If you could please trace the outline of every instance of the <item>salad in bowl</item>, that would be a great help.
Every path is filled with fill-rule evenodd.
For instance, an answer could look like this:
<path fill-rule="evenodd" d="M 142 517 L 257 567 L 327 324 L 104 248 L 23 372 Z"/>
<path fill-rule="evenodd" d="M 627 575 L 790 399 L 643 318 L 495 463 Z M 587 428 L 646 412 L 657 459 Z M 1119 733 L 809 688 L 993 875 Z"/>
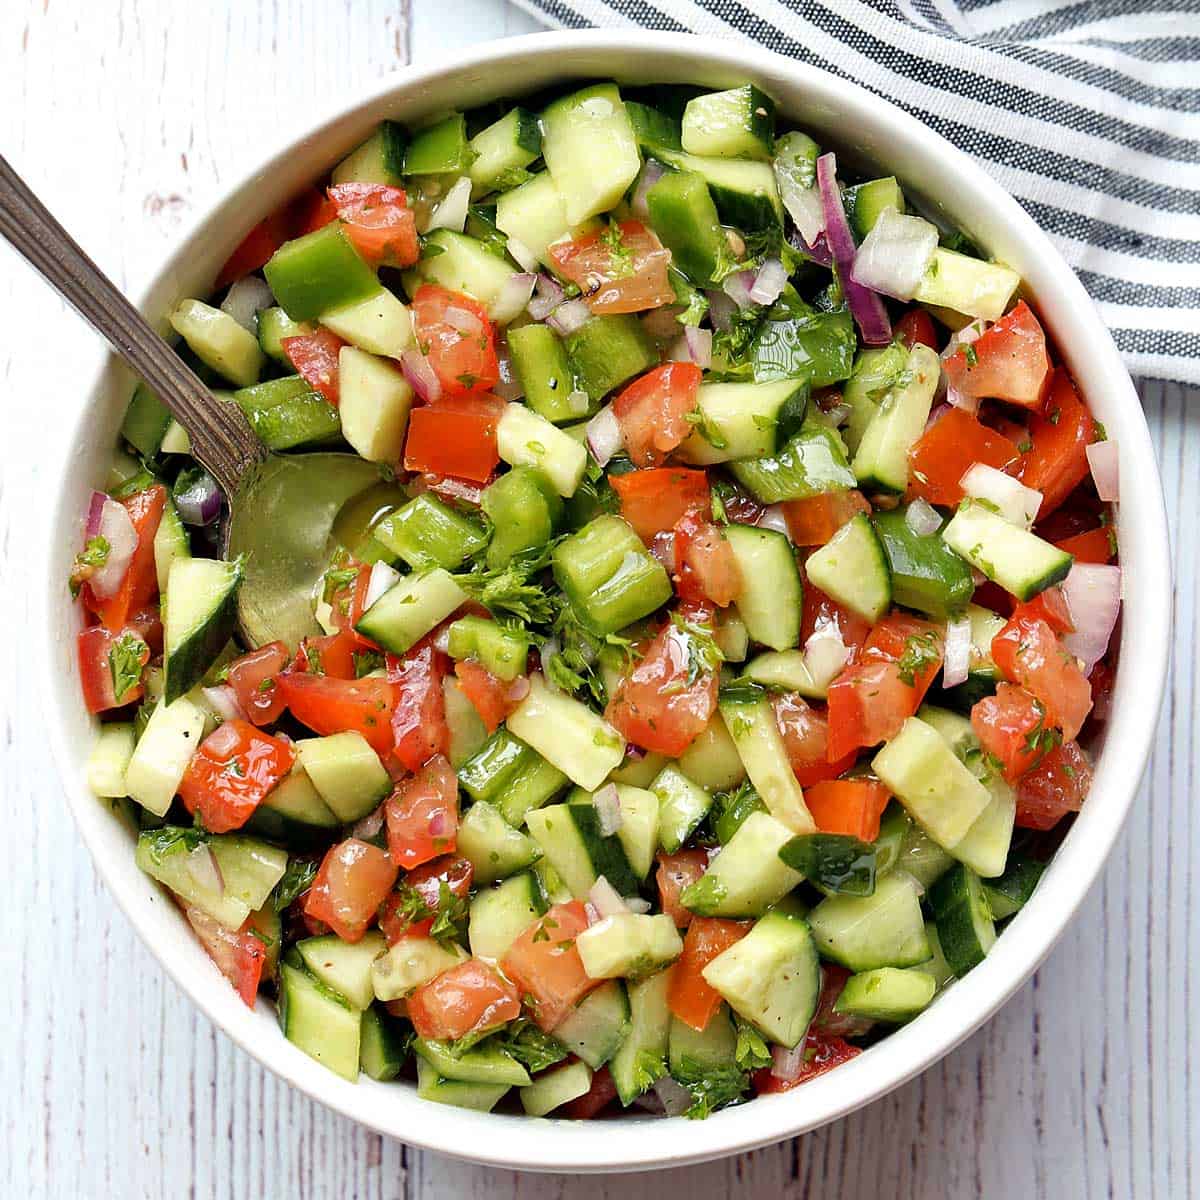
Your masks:
<path fill-rule="evenodd" d="M 272 997 L 286 1039 L 343 1078 L 414 1079 L 419 1097 L 453 1106 L 585 1119 L 630 1109 L 690 1117 L 805 1084 L 912 1020 L 982 961 L 1022 905 L 1091 784 L 1088 737 L 1106 716 L 1122 587 L 1115 534 L 1116 450 L 1049 342 L 1016 272 L 915 210 L 895 177 L 852 176 L 752 83 L 721 90 L 598 82 L 454 113 L 419 129 L 387 121 L 331 172 L 248 232 L 203 299 L 181 299 L 169 314 L 183 356 L 276 454 L 350 449 L 376 471 L 337 515 L 312 599 L 313 633 L 289 642 L 238 620 L 237 592 L 254 561 L 219 556 L 224 498 L 157 397 L 142 385 L 132 394 L 107 491 L 94 493 L 70 582 L 84 616 L 76 650 L 84 704 L 101 720 L 87 775 L 95 795 L 123 804 L 138 827 L 136 864 L 164 887 L 245 1004 Z"/>

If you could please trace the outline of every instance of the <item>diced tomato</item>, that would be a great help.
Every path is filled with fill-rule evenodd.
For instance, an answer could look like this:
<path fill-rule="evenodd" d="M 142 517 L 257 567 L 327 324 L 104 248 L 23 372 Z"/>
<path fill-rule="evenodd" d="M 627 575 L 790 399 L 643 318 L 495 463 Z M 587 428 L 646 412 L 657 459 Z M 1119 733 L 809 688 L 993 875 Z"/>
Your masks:
<path fill-rule="evenodd" d="M 557 273 L 577 284 L 591 311 L 597 314 L 631 313 L 675 303 L 675 294 L 667 275 L 672 253 L 663 247 L 656 235 L 638 220 L 628 220 L 573 240 L 556 243 L 550 247 L 550 256 Z"/>
<path fill-rule="evenodd" d="M 496 430 L 504 409 L 504 403 L 492 396 L 459 396 L 440 399 L 436 404 L 414 408 L 411 412 L 405 446 L 404 469 L 456 476 L 483 483 L 488 480 L 499 462 Z"/>
<path fill-rule="evenodd" d="M 85 584 L 82 593 L 87 607 L 96 614 L 102 624 L 112 632 L 118 632 L 129 623 L 132 615 L 147 606 L 158 594 L 157 570 L 155 561 L 154 542 L 166 501 L 166 489 L 161 485 L 155 484 L 120 501 L 129 513 L 137 538 L 137 545 L 122 580 L 113 594 L 102 600 L 95 597 L 89 585 Z"/>
<path fill-rule="evenodd" d="M 512 697 L 513 684 L 501 680 L 480 663 L 473 660 L 465 660 L 457 662 L 455 670 L 461 689 L 483 720 L 489 733 L 493 733 L 518 705 L 520 701 Z"/>
<path fill-rule="evenodd" d="M 784 502 L 782 506 L 792 540 L 798 546 L 818 546 L 826 544 L 843 525 L 859 513 L 869 513 L 872 507 L 857 489 L 824 492 L 808 498 Z"/>
<path fill-rule="evenodd" d="M 495 333 L 484 306 L 470 296 L 427 283 L 420 286 L 413 297 L 411 309 L 416 336 L 422 353 L 426 355 L 441 385 L 443 397 L 490 392 L 499 380 L 499 368 L 495 345 Z M 465 474 L 469 479 L 476 476 L 449 468 L 432 467 L 427 469 L 449 474 Z"/>
<path fill-rule="evenodd" d="M 347 635 L 354 645 L 362 649 L 379 650 L 378 645 L 354 628 L 365 612 L 367 595 L 369 591 L 372 568 L 365 564 L 360 564 L 352 581 L 334 591 L 329 599 L 334 625 Z"/>
<path fill-rule="evenodd" d="M 652 467 L 660 465 L 669 453 L 681 444 L 692 430 L 686 416 L 695 410 L 702 371 L 693 363 L 668 362 L 650 370 L 623 389 L 613 402 L 613 411 L 620 425 L 626 450 L 637 467 Z"/>
<path fill-rule="evenodd" d="M 672 967 L 668 990 L 668 1006 L 675 1017 L 697 1030 L 704 1031 L 721 1004 L 721 995 L 703 978 L 702 971 L 715 958 L 746 935 L 752 926 L 750 922 L 696 916 L 688 926 L 681 955 Z"/>
<path fill-rule="evenodd" d="M 325 735 L 351 730 L 360 733 L 381 756 L 391 750 L 393 742 L 391 720 L 395 699 L 394 688 L 386 680 L 375 678 L 347 680 L 297 673 L 281 675 L 278 681 L 285 703 L 295 718 L 318 734 Z"/>
<path fill-rule="evenodd" d="M 419 260 L 419 247 L 414 214 L 407 204 L 407 197 L 403 190 L 378 184 L 352 182 L 330 186 L 328 194 L 345 226 L 346 235 L 360 255 L 373 266 L 386 265 L 398 268 L 412 266 Z"/>
<path fill-rule="evenodd" d="M 1115 534 L 1111 526 L 1101 526 L 1094 529 L 1068 537 L 1054 543 L 1057 548 L 1071 554 L 1077 563 L 1094 564 L 1105 564 L 1112 561 L 1116 554 Z"/>
<path fill-rule="evenodd" d="M 160 608 L 157 603 L 151 603 L 139 609 L 130 616 L 127 627 L 137 632 L 150 647 L 152 657 L 162 653 L 164 629 Z"/>
<path fill-rule="evenodd" d="M 1054 827 L 1067 813 L 1080 810 L 1092 784 L 1092 767 L 1077 742 L 1067 741 L 1049 752 L 1038 765 L 1022 776 L 1017 786 L 1016 824 L 1021 827 L 1038 830 L 1047 830 Z"/>
<path fill-rule="evenodd" d="M 278 678 L 289 661 L 287 646 L 280 640 L 264 645 L 241 656 L 229 665 L 227 676 L 242 709 L 250 721 L 259 726 L 268 725 L 277 720 L 284 707 L 283 693 L 278 684 Z"/>
<path fill-rule="evenodd" d="M 648 546 L 657 534 L 674 529 L 679 520 L 687 514 L 708 512 L 710 503 L 709 487 L 706 473 L 702 470 L 663 467 L 609 475 L 609 482 L 620 499 L 622 516 Z"/>
<path fill-rule="evenodd" d="M 682 600 L 695 603 L 710 602 L 720 607 L 728 607 L 741 592 L 743 583 L 740 569 L 732 548 L 721 528 L 707 519 L 703 512 L 690 512 L 682 517 L 675 526 L 673 546 L 674 551 L 673 576 L 677 593 Z"/>
<path fill-rule="evenodd" d="M 1073 621 L 1065 594 L 1061 586 L 1057 585 L 1046 589 L 1029 601 L 1016 604 L 1012 613 L 1012 619 L 1042 620 L 1056 633 L 1068 633 L 1074 630 Z"/>
<path fill-rule="evenodd" d="M 397 875 L 397 868 L 384 850 L 352 837 L 331 847 L 325 855 L 305 902 L 305 914 L 325 923 L 341 938 L 350 942 L 360 941 L 393 886 Z"/>
<path fill-rule="evenodd" d="M 842 642 L 851 652 L 850 662 L 855 660 L 871 631 L 870 623 L 840 605 L 806 579 L 803 591 L 800 640 L 803 645 L 815 632 L 837 632 Z"/>
<path fill-rule="evenodd" d="M 235 719 L 223 722 L 201 744 L 190 760 L 179 787 L 179 793 L 188 812 L 199 815 L 205 828 L 214 833 L 224 833 L 243 826 L 269 792 L 288 774 L 296 760 L 292 742 L 265 733 L 246 721 Z"/>
<path fill-rule="evenodd" d="M 359 646 L 354 631 L 348 626 L 333 635 L 306 638 L 302 640 L 293 663 L 294 670 L 339 679 L 356 679 L 354 655 Z"/>
<path fill-rule="evenodd" d="M 907 349 L 911 350 L 914 345 L 920 344 L 938 351 L 937 335 L 933 320 L 927 311 L 918 307 L 912 307 L 894 325 L 894 335 L 900 339 Z"/>
<path fill-rule="evenodd" d="M 850 835 L 866 842 L 873 842 L 879 837 L 880 820 L 890 798 L 889 789 L 877 779 L 831 779 L 820 782 L 805 790 L 805 801 L 820 832 Z"/>
<path fill-rule="evenodd" d="M 874 1023 L 869 1019 L 837 1012 L 835 1007 L 843 989 L 852 972 L 839 964 L 821 963 L 821 989 L 816 1010 L 809 1029 L 810 1033 L 823 1038 L 838 1037 L 842 1038 L 864 1035 Z"/>
<path fill-rule="evenodd" d="M 1037 763 L 1045 752 L 1049 738 L 1045 710 L 1036 697 L 1018 685 L 1001 681 L 993 696 L 983 697 L 971 709 L 971 725 L 984 750 L 995 757 L 1000 764 L 1006 781 L 1014 782 Z"/>
<path fill-rule="evenodd" d="M 786 1092 L 850 1060 L 862 1052 L 861 1048 L 850 1044 L 840 1037 L 824 1037 L 810 1031 L 805 1039 L 804 1062 L 797 1076 L 790 1080 L 781 1079 L 771 1073 L 771 1068 L 762 1068 L 754 1074 L 753 1080 L 756 1093 L 760 1095 Z"/>
<path fill-rule="evenodd" d="M 553 905 L 545 915 L 535 921 L 515 939 L 500 964 L 504 974 L 515 982 L 533 1019 L 543 1030 L 551 1031 L 584 995 L 603 981 L 590 979 L 585 970 L 574 940 L 588 925 L 587 914 L 581 901 Z"/>
<path fill-rule="evenodd" d="M 407 870 L 455 850 L 459 815 L 457 778 L 447 759 L 439 755 L 431 759 L 416 773 L 398 785 L 386 805 L 387 834 L 389 851 L 394 862 Z"/>
<path fill-rule="evenodd" d="M 1006 678 L 1021 685 L 1038 699 L 1044 708 L 1047 724 L 1060 728 L 1066 741 L 1076 738 L 1091 707 L 1091 690 L 1087 678 L 1044 620 L 1015 615 L 992 641 L 991 651 L 994 662 Z"/>
<path fill-rule="evenodd" d="M 611 1104 L 617 1097 L 617 1090 L 608 1066 L 604 1066 L 593 1073 L 589 1092 L 567 1103 L 562 1109 L 562 1115 L 569 1119 L 578 1120 L 592 1119 Z"/>
<path fill-rule="evenodd" d="M 1002 400 L 1031 409 L 1040 409 L 1046 381 L 1051 368 L 1042 326 L 1022 299 L 1009 313 L 1002 317 L 973 342 L 960 348 L 944 360 L 942 368 L 949 384 L 963 396 L 974 399 L 990 398 Z"/>
<path fill-rule="evenodd" d="M 694 918 L 692 912 L 681 905 L 679 901 L 680 894 L 686 887 L 700 879 L 709 864 L 709 854 L 704 848 L 682 849 L 674 854 L 659 853 L 656 879 L 662 911 L 672 918 L 677 927 L 686 928 Z"/>
<path fill-rule="evenodd" d="M 283 338 L 281 344 L 283 350 L 301 377 L 335 407 L 339 404 L 339 353 L 345 342 L 325 327 L 320 327 L 312 334 L 301 334 Z"/>
<path fill-rule="evenodd" d="M 452 897 L 464 900 L 468 897 L 473 877 L 473 863 L 461 856 L 447 855 L 426 863 L 407 872 L 401 886 L 386 899 L 380 911 L 379 925 L 390 945 L 407 936 L 427 935 L 441 907 L 443 884 Z M 433 915 L 414 920 L 410 902 L 412 893 L 416 894 L 422 903 Z"/>
<path fill-rule="evenodd" d="M 452 1040 L 498 1027 L 517 1017 L 520 1012 L 520 999 L 516 988 L 485 962 L 472 958 L 450 968 L 413 992 L 408 998 L 408 1014 L 416 1032 L 421 1038 Z"/>
<path fill-rule="evenodd" d="M 1089 679 L 1093 700 L 1093 708 L 1088 720 L 1102 723 L 1108 721 L 1111 711 L 1112 693 L 1115 686 L 1115 671 L 1110 661 L 1102 660 L 1094 665 Z"/>
<path fill-rule="evenodd" d="M 236 931 L 228 929 L 202 910 L 190 905 L 185 908 L 185 915 L 210 957 L 249 1008 L 254 1006 L 267 956 L 267 946 L 254 931 L 251 917 Z"/>
<path fill-rule="evenodd" d="M 218 274 L 214 286 L 217 290 L 264 266 L 289 236 L 286 208 L 271 214 L 254 226 L 230 256 Z"/>
<path fill-rule="evenodd" d="M 873 628 L 863 648 L 864 657 L 878 655 L 899 662 L 906 676 L 911 674 L 915 693 L 915 703 L 918 707 L 941 668 L 944 632 L 941 626 L 899 611 L 893 611 Z"/>
<path fill-rule="evenodd" d="M 960 485 L 961 478 L 974 463 L 981 463 L 1001 470 L 1016 461 L 1019 453 L 1017 444 L 1001 433 L 987 427 L 969 413 L 952 406 L 926 430 L 909 451 L 909 472 L 908 497 L 924 499 L 932 505 L 955 506 L 965 497 Z"/>
<path fill-rule="evenodd" d="M 1043 498 L 1038 515 L 1042 520 L 1061 505 L 1077 485 L 1087 477 L 1090 471 L 1085 448 L 1096 439 L 1095 420 L 1081 400 L 1068 373 L 1061 366 L 1053 372 L 1044 413 L 1031 415 L 1029 427 L 1030 448 L 1006 469 L 1028 487 L 1042 492 Z"/>
<path fill-rule="evenodd" d="M 287 210 L 287 218 L 290 228 L 289 237 L 294 238 L 314 232 L 337 219 L 337 207 L 319 188 L 311 187 L 304 191 L 292 201 Z"/>
<path fill-rule="evenodd" d="M 824 780 L 834 778 L 853 765 L 856 755 L 854 751 L 832 764 L 827 758 L 828 738 L 828 723 L 825 714 L 810 706 L 797 692 L 775 695 L 771 701 L 775 716 L 793 772 L 802 787 L 807 788 Z"/>
<path fill-rule="evenodd" d="M 386 658 L 388 680 L 394 685 L 395 705 L 392 715 L 395 755 L 404 766 L 415 771 L 434 756 L 449 753 L 449 729 L 446 719 L 442 682 L 447 668 L 447 657 L 434 648 L 431 638 L 427 637 L 413 647 L 401 659 L 389 654 Z"/>
<path fill-rule="evenodd" d="M 681 621 L 669 620 L 648 646 L 643 657 L 635 663 L 616 688 L 605 712 L 607 720 L 629 741 L 647 750 L 675 757 L 682 754 L 708 723 L 716 708 L 719 680 L 716 663 L 707 662 L 686 625 L 712 628 L 712 609 L 700 606 L 684 606 L 679 613 Z"/>
<path fill-rule="evenodd" d="M 96 713 L 128 704 L 140 699 L 144 693 L 141 670 L 150 659 L 150 646 L 132 627 L 115 633 L 98 624 L 80 631 L 77 640 L 77 654 L 83 698 L 89 712 Z M 124 678 L 121 695 L 116 694 L 117 676 L 114 666 L 130 673 Z"/>

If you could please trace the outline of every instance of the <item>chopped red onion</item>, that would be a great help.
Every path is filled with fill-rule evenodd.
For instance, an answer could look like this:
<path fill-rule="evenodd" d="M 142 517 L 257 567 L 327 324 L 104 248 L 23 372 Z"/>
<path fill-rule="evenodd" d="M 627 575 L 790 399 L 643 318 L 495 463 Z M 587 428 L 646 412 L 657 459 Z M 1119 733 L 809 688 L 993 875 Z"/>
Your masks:
<path fill-rule="evenodd" d="M 400 574 L 386 562 L 380 561 L 375 563 L 372 567 L 363 603 L 364 610 L 369 608 L 386 592 L 400 580 Z"/>
<path fill-rule="evenodd" d="M 92 595 L 99 600 L 104 600 L 115 594 L 123 579 L 138 545 L 138 536 L 128 512 L 124 506 L 101 493 L 93 495 L 93 508 L 95 503 L 95 495 L 102 495 L 102 501 L 94 532 L 89 537 L 101 537 L 108 542 L 108 554 L 104 565 L 93 570 L 88 579 Z M 89 530 L 92 524 L 92 515 L 89 511 Z"/>
<path fill-rule="evenodd" d="M 499 372 L 499 379 L 492 389 L 492 393 L 502 399 L 511 402 L 522 399 L 524 393 L 522 385 L 513 368 L 510 352 L 505 342 L 499 341 L 497 345 L 497 357 Z"/>
<path fill-rule="evenodd" d="M 518 273 L 509 277 L 489 307 L 489 315 L 497 324 L 506 325 L 526 310 L 532 296 L 537 276 L 532 273 Z"/>
<path fill-rule="evenodd" d="M 907 527 L 915 536 L 922 537 L 937 533 L 942 524 L 942 519 L 936 510 L 924 498 L 917 498 L 908 507 L 905 514 L 905 522 Z"/>
<path fill-rule="evenodd" d="M 622 824 L 622 817 L 617 786 L 609 782 L 592 794 L 592 802 L 597 814 L 601 835 L 608 836 L 615 834 Z"/>
<path fill-rule="evenodd" d="M 666 1115 L 664 1107 L 656 1092 L 653 1089 L 634 1099 L 633 1105 L 654 1116 L 661 1117 Z"/>
<path fill-rule="evenodd" d="M 220 716 L 223 721 L 238 720 L 246 720 L 246 715 L 233 688 L 227 684 L 223 684 L 216 686 L 208 686 L 202 687 L 202 693 L 209 704 Z"/>
<path fill-rule="evenodd" d="M 863 286 L 900 300 L 910 300 L 920 285 L 938 244 L 938 232 L 934 225 L 920 217 L 898 213 L 894 208 L 888 207 L 882 213 L 856 252 L 853 268 L 854 280 Z"/>
<path fill-rule="evenodd" d="M 232 284 L 220 308 L 251 334 L 257 336 L 258 326 L 258 313 L 274 304 L 274 296 L 270 287 L 263 279 L 252 275 L 247 275 Z"/>
<path fill-rule="evenodd" d="M 580 328 L 592 316 L 591 311 L 586 303 L 579 299 L 572 299 L 559 304 L 547 319 L 547 323 L 562 336 L 568 336 Z"/>
<path fill-rule="evenodd" d="M 589 927 L 596 924 L 602 919 L 601 916 L 590 901 L 584 901 L 585 914 Z"/>
<path fill-rule="evenodd" d="M 797 235 L 810 246 L 825 230 L 825 213 L 819 188 L 814 185 L 800 187 L 793 174 L 776 159 L 775 172 L 782 201 L 795 226 Z"/>
<path fill-rule="evenodd" d="M 761 513 L 756 523 L 758 527 L 773 530 L 781 533 L 791 541 L 791 535 L 782 504 L 776 504 L 768 507 Z"/>
<path fill-rule="evenodd" d="M 455 831 L 450 815 L 443 809 L 439 809 L 430 818 L 428 825 L 430 835 L 435 838 L 442 838 L 447 837 Z"/>
<path fill-rule="evenodd" d="M 679 334 L 680 328 L 678 317 L 680 311 L 676 306 L 666 305 L 649 311 L 642 316 L 641 321 L 642 327 L 648 335 L 656 340 L 663 340 L 674 337 Z"/>
<path fill-rule="evenodd" d="M 649 215 L 647 192 L 663 177 L 664 169 L 656 160 L 648 159 L 642 167 L 630 204 L 630 208 L 633 213 L 644 220 L 648 219 Z"/>
<path fill-rule="evenodd" d="M 563 288 L 548 274 L 542 273 L 537 276 L 534 294 L 526 309 L 534 321 L 543 321 L 564 301 Z"/>
<path fill-rule="evenodd" d="M 601 917 L 607 917 L 628 912 L 625 901 L 610 883 L 604 875 L 600 875 L 589 891 L 588 896 L 589 901 Z"/>
<path fill-rule="evenodd" d="M 526 272 L 537 273 L 539 269 L 539 261 L 531 249 L 515 237 L 509 236 L 507 240 L 507 251 L 516 263 Z"/>
<path fill-rule="evenodd" d="M 788 279 L 787 270 L 778 258 L 767 258 L 759 269 L 749 293 L 751 301 L 761 305 L 769 305 L 774 303 L 783 291 Z"/>
<path fill-rule="evenodd" d="M 354 825 L 351 830 L 351 836 L 363 840 L 369 840 L 375 837 L 382 829 L 385 817 L 385 805 L 382 804 Z"/>
<path fill-rule="evenodd" d="M 947 384 L 945 395 L 947 404 L 973 415 L 978 412 L 980 401 L 978 397 L 965 395 L 955 387 Z"/>
<path fill-rule="evenodd" d="M 849 224 L 836 178 L 836 158 L 831 152 L 817 158 L 816 171 L 826 219 L 825 236 L 831 251 L 848 305 L 861 331 L 864 342 L 868 345 L 881 346 L 890 343 L 892 336 L 890 321 L 882 301 L 878 295 L 857 282 L 853 277 L 853 267 L 857 249 Z"/>
<path fill-rule="evenodd" d="M 106 493 L 94 490 L 91 494 L 85 524 L 85 539 L 90 539 L 98 534 L 101 516 L 105 502 L 110 499 Z"/>
<path fill-rule="evenodd" d="M 173 498 L 181 519 L 186 525 L 203 526 L 210 524 L 220 516 L 223 500 L 218 484 L 207 471 L 197 468 L 189 475 L 187 485 L 182 488 L 176 487 Z"/>
<path fill-rule="evenodd" d="M 506 700 L 511 703 L 519 703 L 527 697 L 531 689 L 530 681 L 526 675 L 520 675 L 511 682 L 506 690 L 505 695 Z"/>
<path fill-rule="evenodd" d="M 695 326 L 686 326 L 684 334 L 692 360 L 700 369 L 708 369 L 712 362 L 712 351 L 713 335 L 711 331 Z"/>
<path fill-rule="evenodd" d="M 792 239 L 792 246 L 819 266 L 832 269 L 833 259 L 824 232 L 817 236 L 813 241 L 809 242 L 797 232 Z"/>
<path fill-rule="evenodd" d="M 1120 608 L 1122 578 L 1121 569 L 1116 565 L 1075 563 L 1062 585 L 1075 630 L 1063 636 L 1064 647 L 1084 663 L 1085 672 L 1089 674 L 1094 666 L 1106 653 Z"/>
<path fill-rule="evenodd" d="M 604 468 L 623 446 L 623 432 L 611 404 L 602 408 L 588 423 L 586 429 L 588 445 L 593 457 L 600 466 Z"/>
<path fill-rule="evenodd" d="M 986 464 L 976 462 L 966 471 L 960 480 L 960 486 L 966 496 L 987 501 L 998 509 L 1001 516 L 1012 524 L 1027 530 L 1031 528 L 1040 508 L 1043 497 L 1041 492 L 1027 487 L 1013 477 Z"/>
<path fill-rule="evenodd" d="M 840 672 L 851 654 L 843 642 L 840 631 L 836 625 L 831 624 L 815 630 L 806 641 L 804 653 L 806 666 L 817 688 L 826 687 Z"/>
<path fill-rule="evenodd" d="M 722 290 L 727 297 L 733 300 L 738 309 L 743 310 L 754 306 L 755 302 L 751 294 L 757 276 L 754 271 L 747 270 L 728 275 L 722 284 Z"/>
<path fill-rule="evenodd" d="M 952 333 L 940 357 L 944 361 L 953 355 L 960 348 L 977 340 L 986 330 L 988 323 L 980 319 L 976 319 L 961 329 Z"/>
<path fill-rule="evenodd" d="M 469 178 L 465 176 L 457 180 L 450 188 L 431 214 L 426 232 L 442 228 L 461 233 L 464 229 L 468 212 L 472 184 Z"/>
<path fill-rule="evenodd" d="M 713 289 L 705 291 L 709 304 L 709 315 L 713 328 L 718 331 L 726 331 L 731 327 L 733 313 L 739 308 L 724 291 Z"/>
<path fill-rule="evenodd" d="M 625 748 L 624 754 L 626 759 L 633 762 L 640 762 L 646 757 L 647 751 L 643 748 L 631 742 L 627 742 Z"/>
<path fill-rule="evenodd" d="M 967 681 L 972 646 L 971 635 L 971 626 L 968 617 L 951 619 L 947 622 L 944 642 L 943 687 L 948 688 L 955 687 Z"/>
<path fill-rule="evenodd" d="M 402 372 L 420 399 L 427 404 L 435 402 L 441 397 L 441 384 L 427 357 L 414 348 L 403 352 L 400 359 Z"/>
<path fill-rule="evenodd" d="M 691 1093 L 669 1075 L 665 1075 L 654 1084 L 654 1091 L 661 1102 L 665 1113 L 669 1117 L 679 1117 L 692 1107 L 694 1101 Z"/>
<path fill-rule="evenodd" d="M 805 1062 L 805 1045 L 806 1039 L 802 1038 L 794 1048 L 789 1049 L 778 1045 L 772 1046 L 772 1064 L 770 1072 L 771 1076 L 785 1082 L 793 1082 L 798 1079 Z"/>
<path fill-rule="evenodd" d="M 1087 445 L 1086 452 L 1094 483 L 1100 500 L 1106 502 L 1119 502 L 1119 457 L 1118 444 L 1111 439 Z"/>
<path fill-rule="evenodd" d="M 195 846 L 188 854 L 185 866 L 188 874 L 199 887 L 220 896 L 224 894 L 225 884 L 219 864 L 209 844 L 205 842 Z"/>

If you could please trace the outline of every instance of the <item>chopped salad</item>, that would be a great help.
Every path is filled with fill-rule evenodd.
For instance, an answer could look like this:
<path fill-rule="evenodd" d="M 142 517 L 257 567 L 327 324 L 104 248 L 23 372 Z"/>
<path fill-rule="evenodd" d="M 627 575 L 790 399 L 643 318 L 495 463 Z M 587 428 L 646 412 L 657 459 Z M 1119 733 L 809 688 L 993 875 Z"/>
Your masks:
<path fill-rule="evenodd" d="M 88 779 L 138 824 L 136 863 L 164 886 L 245 1004 L 272 997 L 286 1039 L 345 1079 L 415 1079 L 419 1096 L 450 1105 L 587 1119 L 626 1108 L 689 1117 L 797 1086 L 855 1057 L 978 965 L 1024 902 L 1092 780 L 1085 737 L 1109 704 L 1121 584 L 1110 504 L 1117 499 L 1116 456 L 1007 267 L 911 209 L 898 179 L 852 175 L 802 131 L 776 129 L 775 103 L 758 89 L 623 88 L 604 82 L 453 115 L 419 130 L 385 121 L 325 179 L 252 228 L 221 270 L 209 300 L 183 299 L 170 314 L 182 354 L 277 454 L 343 447 L 378 466 L 378 483 L 339 514 L 312 612 L 323 631 L 298 643 L 238 644 L 234 619 L 244 564 L 218 557 L 222 494 L 159 399 L 142 385 L 132 396 L 107 491 L 94 493 L 71 582 L 85 616 L 77 651 L 84 703 L 101 721 Z"/>

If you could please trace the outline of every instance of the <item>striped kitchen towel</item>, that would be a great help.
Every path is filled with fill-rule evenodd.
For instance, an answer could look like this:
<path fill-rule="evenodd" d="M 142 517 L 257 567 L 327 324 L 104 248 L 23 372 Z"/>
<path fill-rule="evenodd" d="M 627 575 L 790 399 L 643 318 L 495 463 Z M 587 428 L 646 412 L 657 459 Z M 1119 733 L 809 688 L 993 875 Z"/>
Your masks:
<path fill-rule="evenodd" d="M 752 39 L 775 51 L 849 78 L 892 100 L 983 163 L 1048 232 L 1098 304 L 1132 373 L 1200 384 L 1200 0 L 517 0 L 552 24 L 569 27 L 641 25 L 656 29 Z"/>

